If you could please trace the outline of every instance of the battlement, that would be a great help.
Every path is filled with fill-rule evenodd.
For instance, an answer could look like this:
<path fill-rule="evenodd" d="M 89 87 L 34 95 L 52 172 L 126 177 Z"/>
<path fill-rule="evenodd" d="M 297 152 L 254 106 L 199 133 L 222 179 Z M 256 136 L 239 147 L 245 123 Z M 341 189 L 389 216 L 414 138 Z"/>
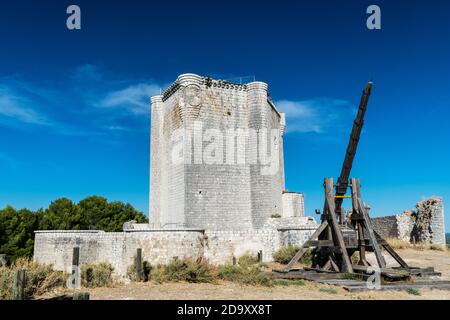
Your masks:
<path fill-rule="evenodd" d="M 164 90 L 161 96 L 162 101 L 166 101 L 171 95 L 181 88 L 185 86 L 194 85 L 202 86 L 214 88 L 234 90 L 240 91 L 244 91 L 251 90 L 255 88 L 264 88 L 267 92 L 267 84 L 263 82 L 252 82 L 245 84 L 241 84 L 235 83 L 225 80 L 213 79 L 209 77 L 205 77 L 190 73 L 180 75 L 166 90 Z"/>

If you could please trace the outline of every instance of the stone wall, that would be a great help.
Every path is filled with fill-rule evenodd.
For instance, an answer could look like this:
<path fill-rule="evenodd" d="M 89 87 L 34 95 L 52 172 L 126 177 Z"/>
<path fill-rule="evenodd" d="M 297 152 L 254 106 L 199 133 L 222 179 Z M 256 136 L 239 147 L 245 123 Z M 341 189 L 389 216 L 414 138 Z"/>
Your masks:
<path fill-rule="evenodd" d="M 285 217 L 301 217 L 305 216 L 304 209 L 304 198 L 303 194 L 299 193 L 291 192 L 284 192 L 282 195 L 283 207 L 283 211 L 282 216 Z"/>
<path fill-rule="evenodd" d="M 200 240 L 203 236 L 203 230 L 164 230 L 159 231 L 112 232 L 94 231 L 36 231 L 34 254 L 35 261 L 45 264 L 52 264 L 56 269 L 70 272 L 71 268 L 73 247 L 80 247 L 80 264 L 108 262 L 113 266 L 117 276 L 122 277 L 126 275 L 127 268 L 132 264 L 137 248 L 142 248 L 143 259 L 155 264 L 168 262 L 172 257 L 177 256 L 182 258 L 203 256 L 203 248 Z"/>
<path fill-rule="evenodd" d="M 417 220 L 413 232 L 417 242 L 427 242 L 442 245 L 446 245 L 445 235 L 443 198 L 434 196 L 428 199 L 421 201 L 416 204 L 417 212 Z"/>
<path fill-rule="evenodd" d="M 318 224 L 311 222 L 305 225 L 295 224 L 295 228 L 265 228 L 261 230 L 224 230 L 220 231 L 214 230 L 209 231 L 189 229 L 157 230 L 132 230 L 112 233 L 100 231 L 36 231 L 34 254 L 35 261 L 45 264 L 52 264 L 56 269 L 71 272 L 72 253 L 73 247 L 80 247 L 80 264 L 108 262 L 114 267 L 114 274 L 119 278 L 125 278 L 128 267 L 132 264 L 137 248 L 142 248 L 143 260 L 155 265 L 161 263 L 166 263 L 174 257 L 196 259 L 200 257 L 204 257 L 214 264 L 232 263 L 233 259 L 248 253 L 256 256 L 259 251 L 263 251 L 263 261 L 272 261 L 272 255 L 280 246 L 290 244 L 302 245 L 316 229 Z M 270 225 L 275 226 L 278 222 Z"/>
<path fill-rule="evenodd" d="M 444 216 L 444 207 L 442 198 L 435 196 L 417 203 L 415 211 L 407 210 L 403 214 L 397 215 L 373 218 L 371 219 L 374 228 L 382 237 L 387 238 L 391 237 L 400 239 L 406 241 L 428 243 L 446 245 L 445 235 Z"/>
<path fill-rule="evenodd" d="M 397 223 L 398 237 L 400 240 L 407 241 L 412 241 L 412 234 L 414 227 L 415 223 L 415 219 L 411 211 L 407 211 L 402 214 L 396 216 Z"/>
<path fill-rule="evenodd" d="M 397 223 L 397 219 L 395 215 L 394 216 L 390 216 L 371 218 L 373 228 L 378 234 L 384 238 L 397 238 L 399 233 Z"/>

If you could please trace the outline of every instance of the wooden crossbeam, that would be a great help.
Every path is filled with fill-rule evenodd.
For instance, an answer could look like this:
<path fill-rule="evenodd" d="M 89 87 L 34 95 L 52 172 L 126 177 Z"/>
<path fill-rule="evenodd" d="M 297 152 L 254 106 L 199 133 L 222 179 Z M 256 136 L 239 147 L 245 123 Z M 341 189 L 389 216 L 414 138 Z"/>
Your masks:
<path fill-rule="evenodd" d="M 297 263 L 305 253 L 308 246 L 307 243 L 309 242 L 306 242 L 299 250 L 287 265 L 284 271 L 290 271 L 295 263 Z M 324 221 L 315 232 L 311 235 L 310 239 L 312 240 L 317 238 L 328 226 L 328 221 Z"/>

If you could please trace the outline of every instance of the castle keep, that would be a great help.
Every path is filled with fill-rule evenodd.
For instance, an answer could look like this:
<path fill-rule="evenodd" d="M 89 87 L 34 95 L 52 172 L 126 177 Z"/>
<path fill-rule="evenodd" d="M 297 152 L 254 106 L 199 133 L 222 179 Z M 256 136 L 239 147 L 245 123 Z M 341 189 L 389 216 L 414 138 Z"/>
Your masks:
<path fill-rule="evenodd" d="M 52 264 L 58 269 L 71 271 L 72 248 L 80 248 L 80 264 L 107 262 L 111 263 L 118 277 L 125 277 L 127 268 L 132 264 L 138 248 L 142 249 L 142 258 L 152 264 L 165 263 L 174 257 L 185 258 L 206 258 L 212 263 L 229 263 L 241 255 L 262 253 L 262 261 L 270 261 L 274 251 L 286 244 L 303 244 L 318 226 L 314 219 L 305 216 L 303 194 L 285 191 L 283 140 L 286 124 L 285 115 L 277 110 L 268 93 L 268 84 L 256 81 L 244 84 L 238 84 L 191 74 L 182 74 L 160 95 L 151 97 L 150 187 L 150 203 L 149 224 L 125 223 L 123 232 L 81 231 L 36 231 L 34 258 L 38 262 Z"/>
<path fill-rule="evenodd" d="M 246 84 L 237 84 L 205 78 L 192 74 L 183 74 L 160 96 L 152 97 L 151 137 L 150 212 L 151 225 L 158 228 L 177 227 L 189 227 L 220 230 L 240 230 L 261 229 L 271 216 L 304 216 L 302 194 L 284 193 L 283 138 L 285 130 L 285 115 L 278 112 L 268 96 L 267 84 L 262 82 L 253 82 Z M 175 151 L 180 152 L 178 161 L 173 160 Z"/>

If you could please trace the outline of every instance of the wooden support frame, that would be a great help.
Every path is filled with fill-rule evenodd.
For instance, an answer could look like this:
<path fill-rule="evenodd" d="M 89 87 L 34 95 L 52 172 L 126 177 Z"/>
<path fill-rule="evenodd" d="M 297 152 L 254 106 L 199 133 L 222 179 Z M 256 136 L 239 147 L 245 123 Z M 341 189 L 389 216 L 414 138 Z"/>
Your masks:
<path fill-rule="evenodd" d="M 307 248 L 313 247 L 313 259 L 312 266 L 304 269 L 312 271 L 330 273 L 343 272 L 350 273 L 359 272 L 370 266 L 366 258 L 366 251 L 374 252 L 379 267 L 386 270 L 386 262 L 382 250 L 383 249 L 393 257 L 399 264 L 401 269 L 408 273 L 411 269 L 408 265 L 382 237 L 374 231 L 369 215 L 368 209 L 362 200 L 360 188 L 360 179 L 353 178 L 350 183 L 352 204 L 353 208 L 352 213 L 349 217 L 343 217 L 343 208 L 336 212 L 335 201 L 336 197 L 334 191 L 335 186 L 332 178 L 324 178 L 325 197 L 324 210 L 321 219 L 322 223 L 319 227 L 303 245 L 283 270 L 279 270 L 279 272 L 288 273 L 293 269 L 294 264 L 298 262 L 307 250 Z M 353 265 L 349 256 L 358 251 L 359 253 L 359 260 L 357 264 Z"/>
<path fill-rule="evenodd" d="M 380 268 L 385 268 L 386 264 L 385 260 L 382 254 L 381 248 L 378 243 L 366 208 L 361 198 L 360 185 L 360 180 L 357 178 L 352 178 L 351 181 L 352 198 L 353 212 L 361 215 L 363 220 L 358 220 L 357 224 L 358 230 L 363 230 L 367 231 L 367 234 L 372 245 L 373 250 L 375 254 L 378 264 Z M 363 253 L 365 250 L 361 242 L 360 245 L 360 258 L 364 258 L 360 260 L 364 265 L 365 260 L 365 256 L 361 257 L 361 249 Z M 361 237 L 359 240 L 362 241 Z"/>
<path fill-rule="evenodd" d="M 334 189 L 333 178 L 325 178 L 325 192 L 327 213 L 330 215 L 331 219 L 331 227 L 335 242 L 342 252 L 342 261 L 343 259 L 342 267 L 343 271 L 351 273 L 353 272 L 352 266 L 344 241 L 343 235 L 338 223 L 336 214 L 334 198 Z"/>
<path fill-rule="evenodd" d="M 307 248 L 309 247 L 308 244 L 308 240 L 299 250 L 287 265 L 284 271 L 290 271 L 295 263 L 297 263 L 305 253 Z M 328 221 L 324 221 L 312 235 L 311 234 L 310 240 L 314 240 L 315 239 L 326 229 L 328 225 Z"/>

